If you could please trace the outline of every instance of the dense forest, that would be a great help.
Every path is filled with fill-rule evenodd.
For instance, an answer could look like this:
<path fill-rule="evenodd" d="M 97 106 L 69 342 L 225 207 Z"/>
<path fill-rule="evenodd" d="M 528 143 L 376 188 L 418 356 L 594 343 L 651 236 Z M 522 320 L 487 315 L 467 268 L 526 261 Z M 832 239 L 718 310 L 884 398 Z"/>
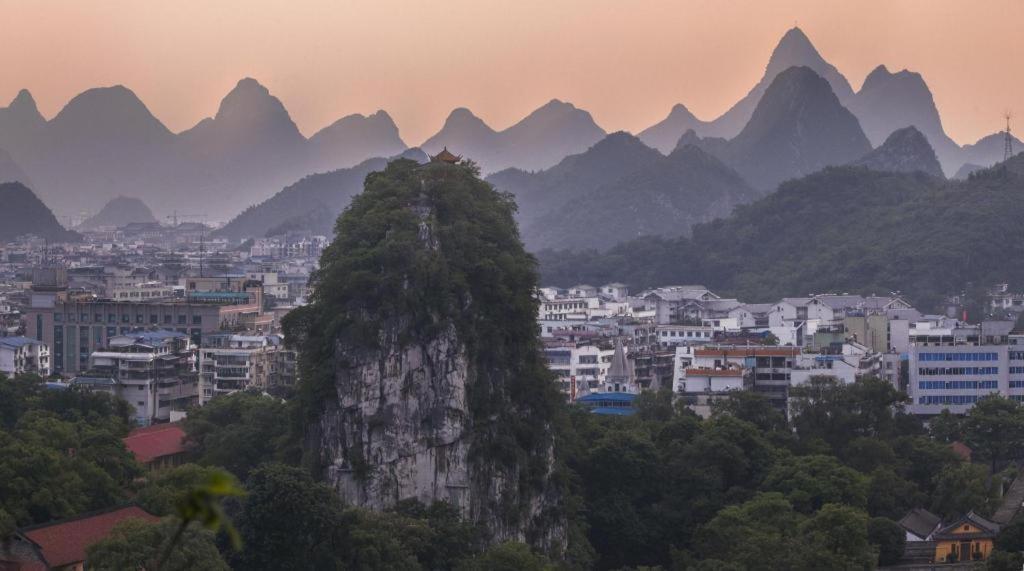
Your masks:
<path fill-rule="evenodd" d="M 39 377 L 0 379 L 0 486 L 2 531 L 132 501 L 165 519 L 156 525 L 135 521 L 120 525 L 108 539 L 90 549 L 89 569 L 123 568 L 127 561 L 150 570 L 187 515 L 202 509 L 204 497 L 223 496 L 213 507 L 216 517 L 195 520 L 175 542 L 164 568 L 225 569 L 638 569 L 867 569 L 896 561 L 903 549 L 903 532 L 895 523 L 907 510 L 921 506 L 949 519 L 970 510 L 990 515 L 1010 474 L 1003 471 L 1024 444 L 1024 407 L 999 397 L 986 398 L 964 420 L 943 414 L 926 430 L 918 419 L 901 411 L 903 396 L 882 380 L 868 378 L 848 386 L 823 376 L 794 391 L 795 407 L 789 421 L 758 395 L 742 393 L 718 405 L 706 421 L 674 403 L 670 393 L 644 393 L 634 417 L 601 417 L 571 406 L 562 408 L 557 451 L 570 495 L 567 514 L 580 534 L 570 536 L 569 550 L 557 560 L 515 542 L 488 546 L 484 533 L 445 503 L 402 502 L 389 511 L 372 512 L 343 505 L 331 488 L 319 482 L 297 463 L 299 440 L 290 428 L 297 401 L 246 392 L 219 398 L 191 414 L 185 425 L 191 447 L 190 464 L 145 474 L 118 439 L 127 432 L 127 406 L 106 396 L 45 389 Z M 988 569 L 1019 569 L 1024 560 L 1024 522 L 1015 522 L 1002 530 Z M 964 441 L 974 448 L 974 463 L 965 461 L 948 447 L 951 441 Z"/>
<path fill-rule="evenodd" d="M 674 239 L 646 238 L 620 244 L 608 251 L 545 251 L 538 253 L 544 285 L 570 286 L 579 283 L 597 284 L 618 281 L 640 288 L 677 283 L 701 283 L 719 292 L 752 302 L 824 292 L 888 293 L 899 290 L 925 309 L 973 285 L 1024 282 L 1024 227 L 1018 222 L 1024 218 L 1024 156 L 1018 155 L 1004 164 L 972 174 L 967 181 L 945 181 L 925 175 L 873 171 L 860 167 L 834 167 L 781 185 L 778 191 L 752 204 L 737 207 L 730 217 L 694 227 L 692 236 Z"/>

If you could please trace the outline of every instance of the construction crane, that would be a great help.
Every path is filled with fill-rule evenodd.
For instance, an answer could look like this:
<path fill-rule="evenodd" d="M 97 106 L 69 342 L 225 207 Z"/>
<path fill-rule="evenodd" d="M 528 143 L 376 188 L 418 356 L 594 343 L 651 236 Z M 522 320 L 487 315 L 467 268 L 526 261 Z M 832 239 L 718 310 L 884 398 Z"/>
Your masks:
<path fill-rule="evenodd" d="M 195 219 L 203 221 L 207 218 L 207 214 L 179 214 L 177 210 L 174 210 L 172 215 L 165 218 L 171 220 L 174 227 L 177 227 L 179 223 L 178 220 L 180 219 L 184 220 L 191 219 Z"/>

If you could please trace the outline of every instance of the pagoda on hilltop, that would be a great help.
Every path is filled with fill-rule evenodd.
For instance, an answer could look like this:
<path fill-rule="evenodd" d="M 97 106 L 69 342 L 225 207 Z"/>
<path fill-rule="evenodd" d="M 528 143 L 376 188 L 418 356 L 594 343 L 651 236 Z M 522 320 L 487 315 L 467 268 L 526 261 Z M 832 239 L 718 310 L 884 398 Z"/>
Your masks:
<path fill-rule="evenodd" d="M 449 151 L 445 146 L 443 150 L 436 155 L 431 157 L 431 162 L 441 162 L 451 164 L 455 164 L 459 162 L 463 157 L 455 155 Z"/>

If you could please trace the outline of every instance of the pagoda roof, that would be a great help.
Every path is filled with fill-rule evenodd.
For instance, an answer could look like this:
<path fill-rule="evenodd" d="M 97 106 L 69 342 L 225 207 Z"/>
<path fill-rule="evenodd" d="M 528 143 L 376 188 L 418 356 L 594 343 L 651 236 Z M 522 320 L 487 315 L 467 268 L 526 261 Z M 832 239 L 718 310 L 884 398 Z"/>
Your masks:
<path fill-rule="evenodd" d="M 431 162 L 443 162 L 451 164 L 454 164 L 460 161 L 462 157 L 455 155 L 449 151 L 446 146 L 438 154 L 431 157 Z"/>

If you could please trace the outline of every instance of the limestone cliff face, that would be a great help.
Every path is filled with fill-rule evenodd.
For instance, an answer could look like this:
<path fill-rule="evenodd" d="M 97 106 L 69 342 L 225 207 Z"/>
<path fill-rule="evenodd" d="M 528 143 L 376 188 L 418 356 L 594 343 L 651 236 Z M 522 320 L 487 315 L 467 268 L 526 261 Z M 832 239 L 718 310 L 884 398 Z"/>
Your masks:
<path fill-rule="evenodd" d="M 431 340 L 403 347 L 398 338 L 409 324 L 396 322 L 381 331 L 381 348 L 373 352 L 339 345 L 338 353 L 346 356 L 346 361 L 339 364 L 335 379 L 337 402 L 328 402 L 325 414 L 319 419 L 320 447 L 327 461 L 326 476 L 348 503 L 382 510 L 405 498 L 417 498 L 428 502 L 440 498 L 460 507 L 468 515 L 469 468 L 468 463 L 469 442 L 464 436 L 469 417 L 466 396 L 468 369 L 465 347 L 459 342 L 453 326 Z"/>
<path fill-rule="evenodd" d="M 322 390 L 307 429 L 305 448 L 316 456 L 314 464 L 348 504 L 376 510 L 386 509 L 405 499 L 448 502 L 487 531 L 492 541 L 518 540 L 558 552 L 566 542 L 560 490 L 553 483 L 555 460 L 549 408 L 545 408 L 543 386 L 551 381 L 544 376 L 532 326 L 536 308 L 530 291 L 512 291 L 508 300 L 492 299 L 496 283 L 480 289 L 472 284 L 492 279 L 529 287 L 533 263 L 525 274 L 517 274 L 519 266 L 507 261 L 490 266 L 509 247 L 499 233 L 475 243 L 472 230 L 464 230 L 487 211 L 459 213 L 468 200 L 504 200 L 460 166 L 434 165 L 419 169 L 400 171 L 403 191 L 395 191 L 394 181 L 382 182 L 382 197 L 399 197 L 387 212 L 365 203 L 373 198 L 373 183 L 369 178 L 363 204 L 358 200 L 339 225 L 339 274 L 351 279 L 364 264 L 369 274 L 382 272 L 377 253 L 388 259 L 387 276 L 371 289 L 327 290 L 329 279 L 322 278 L 303 327 L 310 338 L 323 337 Z M 367 223 L 380 213 L 390 225 L 376 234 L 378 242 L 367 241 Z M 343 311 L 345 326 L 336 335 L 326 330 L 334 312 Z M 446 193 L 445 184 L 464 184 L 469 193 L 460 198 L 454 189 Z M 486 238 L 495 228 L 484 221 L 477 226 Z M 347 241 L 346 216 L 351 216 L 351 243 Z M 511 224 L 511 212 L 503 212 L 499 222 Z M 328 251 L 323 275 L 333 271 Z M 510 243 L 522 250 L 517 234 Z M 501 314 L 507 315 L 507 323 L 497 323 Z"/>

